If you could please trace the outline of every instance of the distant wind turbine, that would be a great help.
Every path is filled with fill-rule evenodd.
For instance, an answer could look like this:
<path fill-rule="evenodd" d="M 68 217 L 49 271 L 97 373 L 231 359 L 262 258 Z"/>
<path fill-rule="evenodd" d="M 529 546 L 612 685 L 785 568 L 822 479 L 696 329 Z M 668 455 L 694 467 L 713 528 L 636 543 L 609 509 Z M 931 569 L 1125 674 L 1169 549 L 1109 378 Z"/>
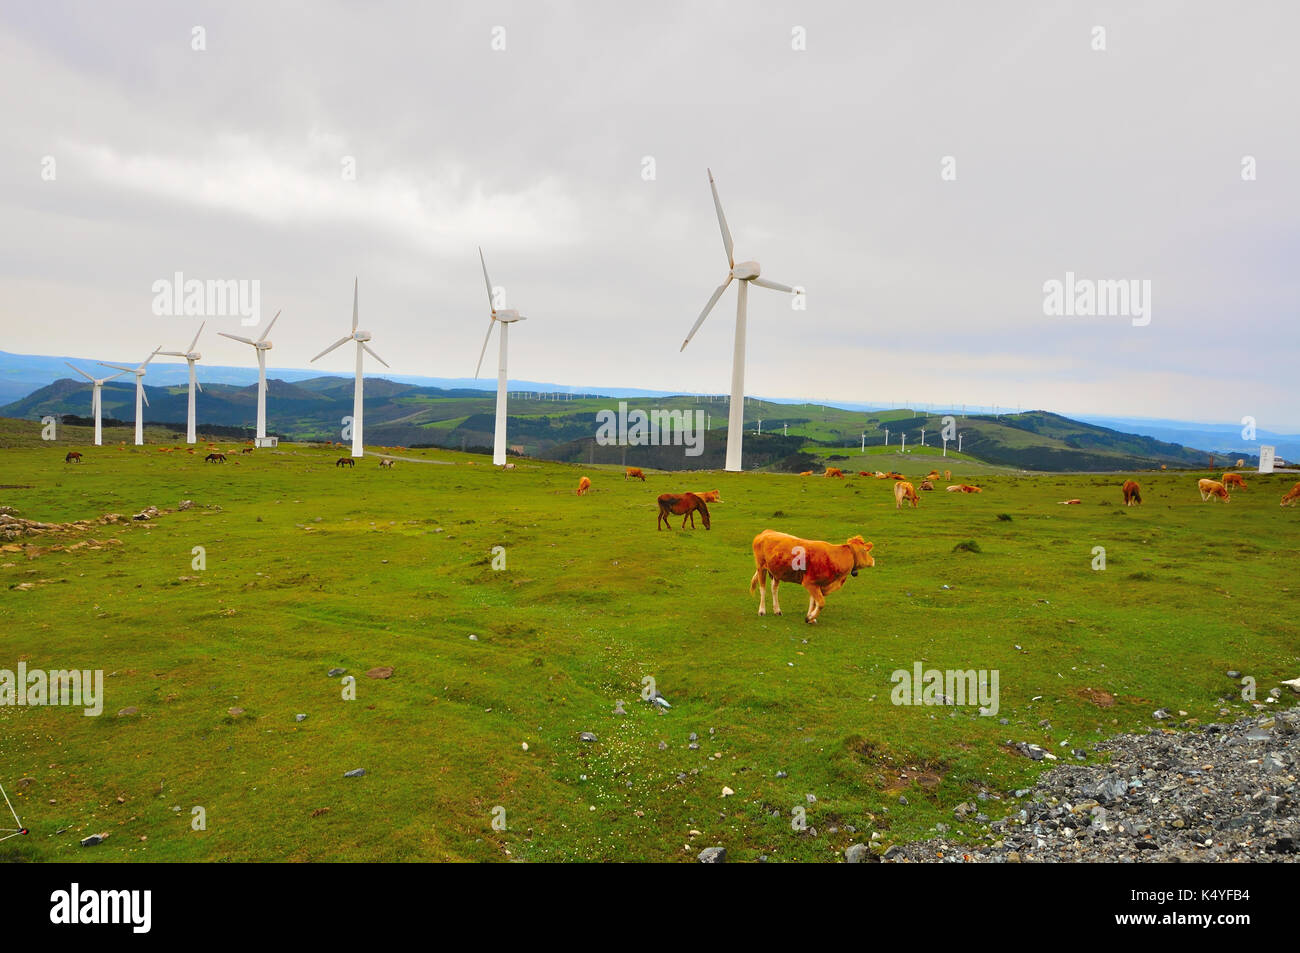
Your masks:
<path fill-rule="evenodd" d="M 493 465 L 500 466 L 506 464 L 506 445 L 508 328 L 510 324 L 527 319 L 515 309 L 497 309 L 483 254 L 480 246 L 480 258 L 489 300 L 490 312 L 489 325 L 474 378 L 479 376 L 493 327 L 500 323 L 498 381 L 495 418 L 493 453 Z"/>
<path fill-rule="evenodd" d="M 259 373 L 258 382 L 256 420 L 256 445 L 261 446 L 266 439 L 266 398 L 267 392 L 266 369 L 266 354 L 274 345 L 267 338 L 281 312 L 278 310 L 259 338 L 255 340 L 242 336 L 221 332 L 217 332 L 222 336 L 255 347 Z M 191 388 L 191 437 L 193 434 L 193 392 Z M 191 362 L 191 381 L 193 381 L 193 366 Z"/>
<path fill-rule="evenodd" d="M 205 325 L 205 321 L 200 326 L 187 352 L 170 352 L 162 351 L 156 352 L 166 356 L 176 356 L 185 358 L 188 366 L 189 387 L 187 423 L 187 443 L 192 444 L 196 443 L 196 416 L 195 393 L 196 387 L 201 391 L 201 385 L 196 381 L 195 364 L 202 357 L 201 353 L 194 350 L 198 339 Z"/>
<path fill-rule="evenodd" d="M 371 332 L 358 330 L 358 283 L 354 277 L 354 303 L 352 319 L 351 332 L 311 359 L 312 363 L 348 341 L 356 341 L 356 366 L 354 390 L 354 405 L 352 419 L 352 443 L 351 456 L 355 458 L 364 456 L 363 429 L 363 350 L 368 353 L 386 367 L 390 366 L 366 343 L 372 339 Z"/>
<path fill-rule="evenodd" d="M 101 424 L 102 412 L 102 387 L 106 382 L 129 372 L 127 369 L 105 378 L 95 378 L 70 363 L 65 362 L 68 366 L 91 382 L 93 386 L 92 391 L 92 411 L 94 419 L 94 445 L 102 446 L 102 428 Z"/>
<path fill-rule="evenodd" d="M 104 366 L 135 375 L 136 392 L 135 411 L 135 427 L 134 444 L 138 446 L 143 445 L 143 420 L 142 401 L 144 406 L 148 406 L 148 402 L 144 392 L 143 381 L 148 363 L 159 353 L 159 349 L 155 349 L 144 362 L 134 368 L 103 362 L 97 362 Z"/>
<path fill-rule="evenodd" d="M 738 281 L 737 315 L 734 341 L 731 398 L 729 404 L 729 418 L 725 470 L 735 472 L 742 471 L 742 456 L 747 295 L 749 283 L 774 290 L 795 293 L 793 288 L 760 277 L 761 271 L 759 263 L 755 261 L 735 262 L 732 237 L 726 221 L 711 171 L 709 171 L 709 181 L 730 270 L 723 283 L 716 289 L 688 334 L 680 350 L 684 350 L 733 279 Z"/>

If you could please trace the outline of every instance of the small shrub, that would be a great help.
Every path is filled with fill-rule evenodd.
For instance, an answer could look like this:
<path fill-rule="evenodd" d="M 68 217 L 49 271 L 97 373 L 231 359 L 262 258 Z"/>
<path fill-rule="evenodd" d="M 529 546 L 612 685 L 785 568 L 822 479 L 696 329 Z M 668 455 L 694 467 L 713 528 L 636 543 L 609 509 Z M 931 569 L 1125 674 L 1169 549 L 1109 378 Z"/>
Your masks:
<path fill-rule="evenodd" d="M 981 553 L 982 549 L 976 540 L 971 539 L 960 542 L 954 546 L 952 552 L 962 552 Z"/>
<path fill-rule="evenodd" d="M 997 514 L 997 519 L 1000 521 L 1012 521 L 1013 517 L 1009 514 L 1005 513 Z"/>

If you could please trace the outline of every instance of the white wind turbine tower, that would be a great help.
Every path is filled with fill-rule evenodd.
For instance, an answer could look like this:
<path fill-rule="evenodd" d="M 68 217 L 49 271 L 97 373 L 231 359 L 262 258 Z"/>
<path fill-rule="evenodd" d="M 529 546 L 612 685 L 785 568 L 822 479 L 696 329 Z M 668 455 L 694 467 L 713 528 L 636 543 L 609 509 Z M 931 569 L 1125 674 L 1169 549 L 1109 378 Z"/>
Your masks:
<path fill-rule="evenodd" d="M 143 390 L 143 379 L 148 364 L 160 351 L 156 349 L 138 366 L 133 368 L 102 362 L 97 362 L 104 366 L 135 375 L 136 390 L 135 413 L 135 427 L 134 444 L 138 446 L 143 445 L 143 428 L 142 405 L 148 406 L 148 402 Z"/>
<path fill-rule="evenodd" d="M 364 456 L 363 437 L 363 350 L 368 353 L 386 367 L 390 366 L 366 343 L 373 338 L 369 331 L 358 331 L 358 297 L 357 280 L 354 278 L 354 302 L 351 333 L 342 338 L 311 359 L 313 362 L 349 341 L 355 341 L 357 345 L 356 354 L 356 372 L 354 388 L 354 405 L 352 419 L 352 442 L 351 457 L 360 457 Z"/>
<path fill-rule="evenodd" d="M 184 357 L 188 365 L 189 387 L 187 423 L 187 443 L 192 444 L 196 443 L 196 416 L 195 389 L 202 390 L 196 379 L 195 364 L 202 357 L 201 353 L 194 350 L 198 339 L 205 325 L 205 321 L 200 326 L 190 347 L 186 352 L 172 352 L 158 351 L 160 355 Z"/>
<path fill-rule="evenodd" d="M 774 290 L 795 293 L 793 288 L 760 277 L 761 269 L 757 261 L 735 262 L 732 237 L 727 224 L 712 175 L 709 170 L 709 180 L 729 267 L 729 271 L 723 283 L 716 289 L 688 334 L 682 346 L 683 351 L 733 279 L 738 281 L 737 315 L 734 341 L 731 398 L 729 404 L 729 418 L 725 470 L 735 472 L 742 471 L 742 456 L 747 292 L 750 283 Z"/>
<path fill-rule="evenodd" d="M 487 272 L 483 254 L 480 247 L 480 257 L 489 299 L 490 321 L 475 375 L 479 376 L 493 327 L 500 322 L 498 382 L 496 404 L 493 455 L 493 465 L 500 466 L 506 464 L 507 370 L 508 340 L 508 328 L 511 323 L 527 319 L 515 309 L 496 309 L 493 289 Z"/>
<path fill-rule="evenodd" d="M 259 373 L 258 381 L 255 446 L 261 447 L 268 444 L 266 432 L 266 395 L 267 391 L 266 372 L 266 353 L 274 346 L 267 338 L 281 312 L 279 310 L 257 340 L 224 332 L 217 332 L 222 336 L 255 347 Z M 193 403 L 193 362 L 190 366 L 191 377 L 190 442 L 194 442 L 193 437 L 194 430 Z M 270 445 L 276 445 L 273 440 Z"/>
<path fill-rule="evenodd" d="M 94 446 L 102 446 L 102 399 L 101 395 L 103 384 L 130 371 L 124 370 L 105 378 L 95 378 L 69 363 L 65 362 L 68 366 L 91 382 L 93 386 L 92 403 L 92 411 L 94 418 Z"/>

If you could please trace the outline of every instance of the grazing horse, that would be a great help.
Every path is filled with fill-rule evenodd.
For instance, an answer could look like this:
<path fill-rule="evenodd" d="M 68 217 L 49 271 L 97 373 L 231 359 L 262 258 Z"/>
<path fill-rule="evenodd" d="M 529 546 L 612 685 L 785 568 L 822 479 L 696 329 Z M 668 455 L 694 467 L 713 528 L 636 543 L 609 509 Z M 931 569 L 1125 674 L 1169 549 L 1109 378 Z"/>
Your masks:
<path fill-rule="evenodd" d="M 580 496 L 588 493 L 591 487 L 591 482 L 589 478 L 583 475 L 580 479 L 578 488 L 576 494 Z"/>
<path fill-rule="evenodd" d="M 205 458 L 205 462 L 220 463 L 226 463 L 226 457 L 224 453 L 216 452 L 208 454 Z"/>
<path fill-rule="evenodd" d="M 1139 484 L 1133 480 L 1126 480 L 1122 487 L 1123 498 L 1125 506 L 1130 506 L 1142 503 Z"/>
<path fill-rule="evenodd" d="M 82 453 L 75 451 L 69 451 L 65 457 L 65 463 L 80 463 L 82 460 Z"/>
<path fill-rule="evenodd" d="M 643 482 L 645 482 L 645 476 L 641 468 L 629 467 L 625 469 L 625 482 L 630 479 L 639 479 Z"/>
<path fill-rule="evenodd" d="M 350 457 L 341 457 L 336 460 L 336 468 L 346 466 L 351 467 L 355 467 L 355 460 Z"/>
<path fill-rule="evenodd" d="M 379 461 L 379 467 L 382 468 L 390 468 L 390 469 L 394 467 L 394 461 L 388 458 L 384 458 Z"/>
<path fill-rule="evenodd" d="M 671 530 L 671 524 L 668 519 L 669 515 L 683 515 L 682 529 L 685 527 L 688 516 L 694 529 L 694 512 L 701 512 L 704 528 L 710 529 L 710 518 L 707 506 L 701 498 L 693 493 L 688 492 L 681 494 L 663 494 L 658 497 L 659 514 L 656 526 L 658 531 L 661 522 Z"/>
<path fill-rule="evenodd" d="M 245 447 L 240 450 L 241 454 L 251 454 L 255 451 L 253 447 Z"/>
<path fill-rule="evenodd" d="M 1231 486 L 1246 489 L 1247 485 L 1242 476 L 1236 473 L 1228 472 L 1223 474 L 1221 481 L 1225 487 Z"/>

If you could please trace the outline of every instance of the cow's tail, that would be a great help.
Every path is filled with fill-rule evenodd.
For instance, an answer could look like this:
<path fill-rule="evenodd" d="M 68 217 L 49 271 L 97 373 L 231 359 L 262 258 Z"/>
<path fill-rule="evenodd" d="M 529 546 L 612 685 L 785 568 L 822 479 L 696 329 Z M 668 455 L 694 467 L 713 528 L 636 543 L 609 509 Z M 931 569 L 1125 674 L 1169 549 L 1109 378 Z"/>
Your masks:
<path fill-rule="evenodd" d="M 750 588 L 750 594 L 753 595 L 758 588 L 761 582 L 760 577 L 762 573 L 762 569 L 756 571 L 751 579 Z"/>

